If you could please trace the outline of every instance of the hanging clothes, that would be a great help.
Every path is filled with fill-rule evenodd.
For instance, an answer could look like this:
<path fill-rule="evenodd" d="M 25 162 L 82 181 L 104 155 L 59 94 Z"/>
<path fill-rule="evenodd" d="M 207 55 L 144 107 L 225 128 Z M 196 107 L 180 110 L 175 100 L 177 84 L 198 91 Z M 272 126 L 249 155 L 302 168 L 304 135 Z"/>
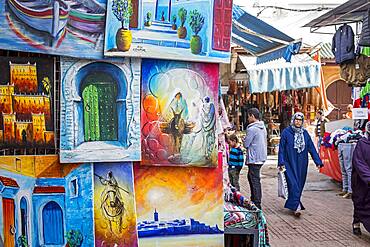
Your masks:
<path fill-rule="evenodd" d="M 332 44 L 332 51 L 335 56 L 336 64 L 340 64 L 346 61 L 355 59 L 355 52 L 354 37 L 354 33 L 350 25 L 345 24 L 339 28 L 336 32 L 333 37 Z"/>
<path fill-rule="evenodd" d="M 370 232 L 370 155 L 363 155 L 370 152 L 370 137 L 365 137 L 359 140 L 354 151 L 353 157 L 352 168 L 352 189 L 353 191 L 352 198 L 354 206 L 354 223 L 362 223 L 366 230 Z"/>
<path fill-rule="evenodd" d="M 367 13 L 364 18 L 362 24 L 362 29 L 360 38 L 359 43 L 360 46 L 370 46 L 370 19 L 369 17 L 370 13 L 370 9 L 368 9 Z"/>

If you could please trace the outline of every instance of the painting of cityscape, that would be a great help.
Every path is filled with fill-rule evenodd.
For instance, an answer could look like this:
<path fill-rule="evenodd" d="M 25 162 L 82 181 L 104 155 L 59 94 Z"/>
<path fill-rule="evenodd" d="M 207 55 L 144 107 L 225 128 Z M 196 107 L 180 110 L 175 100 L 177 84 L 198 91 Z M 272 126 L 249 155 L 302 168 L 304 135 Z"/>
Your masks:
<path fill-rule="evenodd" d="M 83 58 L 90 58 L 99 59 L 103 58 L 104 29 L 105 25 L 106 0 L 65 0 L 41 1 L 19 0 L 0 0 L 0 49 L 12 50 L 73 56 Z"/>
<path fill-rule="evenodd" d="M 117 63 L 102 61 L 81 60 L 63 57 L 61 61 L 62 78 L 61 85 L 61 117 L 60 156 L 62 163 L 87 162 L 106 162 L 137 161 L 141 159 L 140 122 L 140 59 L 130 59 Z"/>
<path fill-rule="evenodd" d="M 128 246 L 133 247 L 138 246 L 136 224 L 136 219 L 135 198 L 133 176 L 133 168 L 132 163 L 96 163 L 94 166 L 94 208 L 95 230 L 95 246 L 107 246 L 124 247 Z"/>
<path fill-rule="evenodd" d="M 54 101 L 54 60 L 50 59 L 29 57 L 25 58 L 19 57 L 0 57 L 0 110 L 1 114 L 0 119 L 0 156 L 16 155 L 55 154 Z"/>
<path fill-rule="evenodd" d="M 173 166 L 198 166 L 213 167 L 217 166 L 217 149 L 216 124 L 218 104 L 218 65 L 207 63 L 193 63 L 147 59 L 142 61 L 142 93 L 141 128 L 142 150 L 142 165 Z"/>
<path fill-rule="evenodd" d="M 135 57 L 207 62 L 224 63 L 229 63 L 230 57 L 230 47 L 232 12 L 232 0 L 199 0 L 195 1 L 183 0 L 107 0 L 107 10 L 104 51 L 104 56 L 119 56 L 124 57 L 131 56 Z"/>
<path fill-rule="evenodd" d="M 76 246 L 87 247 L 94 246 L 93 203 L 92 164 L 70 164 L 60 165 L 57 154 L 47 156 L 23 156 L 19 158 L 19 162 L 3 162 L 0 166 L 0 246 L 12 247 L 17 246 Z"/>
<path fill-rule="evenodd" d="M 166 247 L 181 247 L 185 246 L 204 247 L 219 247 L 224 246 L 223 231 L 223 208 L 222 167 L 214 168 L 180 167 L 152 167 L 134 166 L 135 193 L 137 214 L 137 225 L 139 240 L 139 247 L 146 247 L 157 246 Z"/>

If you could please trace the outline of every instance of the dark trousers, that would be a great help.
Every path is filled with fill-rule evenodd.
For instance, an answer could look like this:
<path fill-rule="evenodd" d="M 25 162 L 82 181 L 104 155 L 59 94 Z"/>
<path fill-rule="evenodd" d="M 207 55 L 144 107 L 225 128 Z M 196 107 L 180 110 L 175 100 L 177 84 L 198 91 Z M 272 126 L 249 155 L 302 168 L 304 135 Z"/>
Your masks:
<path fill-rule="evenodd" d="M 239 177 L 242 167 L 236 166 L 233 167 L 229 166 L 228 171 L 229 178 L 230 184 L 234 187 L 239 191 L 240 191 L 239 178 Z"/>
<path fill-rule="evenodd" d="M 263 165 L 257 164 L 249 164 L 248 167 L 248 180 L 250 188 L 251 194 L 251 201 L 259 208 L 261 208 L 262 192 L 260 178 L 260 170 L 262 166 Z"/>

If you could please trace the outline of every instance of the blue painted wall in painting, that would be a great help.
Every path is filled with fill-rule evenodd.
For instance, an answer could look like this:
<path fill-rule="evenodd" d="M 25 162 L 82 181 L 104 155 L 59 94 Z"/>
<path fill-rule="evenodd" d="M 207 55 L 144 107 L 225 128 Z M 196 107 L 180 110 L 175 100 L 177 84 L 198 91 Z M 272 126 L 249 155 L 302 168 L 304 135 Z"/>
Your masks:
<path fill-rule="evenodd" d="M 63 225 L 58 228 L 62 227 L 63 232 L 65 236 L 65 228 L 64 224 L 65 220 L 65 195 L 61 193 L 62 194 L 33 194 L 32 198 L 33 208 L 33 216 L 32 220 L 33 230 L 33 238 L 36 245 L 34 246 L 42 246 L 45 242 L 45 240 L 55 239 L 60 239 L 58 236 L 48 237 L 45 239 L 45 235 L 54 233 L 52 227 L 46 227 L 44 232 L 44 224 L 48 225 L 49 221 L 44 219 L 45 211 L 43 215 L 44 208 L 48 203 L 52 202 L 56 203 L 60 207 L 62 220 L 63 220 Z M 36 180 L 36 184 L 39 185 L 38 182 L 39 182 L 44 186 L 62 186 L 60 185 L 54 185 L 61 182 L 60 179 L 52 179 L 54 178 L 46 179 L 45 178 Z M 63 238 L 63 242 L 65 245 L 64 236 Z"/>
<path fill-rule="evenodd" d="M 3 229 L 3 211 L 2 198 L 10 198 L 14 200 L 15 212 L 15 216 L 16 240 L 22 235 L 22 221 L 20 205 L 27 208 L 27 220 L 26 224 L 29 246 L 42 246 L 47 243 L 54 243 L 54 246 L 65 246 L 66 242 L 65 235 L 70 229 L 79 230 L 84 236 L 83 247 L 93 246 L 94 239 L 93 234 L 93 203 L 92 166 L 89 164 L 84 164 L 71 171 L 65 178 L 35 178 L 22 175 L 0 169 L 0 176 L 8 177 L 16 181 L 20 188 L 11 193 L 5 191 L 0 192 L 0 234 L 4 240 Z M 63 186 L 65 189 L 65 193 L 41 194 L 33 194 L 35 186 Z M 72 194 L 73 190 L 68 187 L 75 178 L 78 182 L 78 192 L 76 196 Z M 7 186 L 6 191 L 10 191 Z M 58 221 L 59 224 L 53 223 Z"/>
<path fill-rule="evenodd" d="M 3 170 L 0 170 L 0 175 L 6 177 L 14 179 L 19 186 L 19 188 L 14 195 L 14 193 L 10 194 L 3 191 L 0 194 L 0 234 L 4 240 L 3 216 L 3 211 L 2 198 L 10 198 L 14 200 L 15 220 L 15 225 L 17 229 L 16 235 L 16 239 L 22 235 L 20 231 L 21 227 L 20 216 L 20 202 L 23 198 L 27 201 L 28 211 L 29 214 L 32 218 L 33 212 L 32 195 L 34 186 L 36 182 L 36 179 L 31 177 L 25 176 L 7 171 Z M 32 235 L 28 239 L 30 246 L 38 246 L 35 241 Z M 28 228 L 34 233 L 33 225 L 35 225 L 28 221 Z"/>
<path fill-rule="evenodd" d="M 93 182 L 91 164 L 85 164 L 78 167 L 65 177 L 66 199 L 65 203 L 66 211 L 66 231 L 73 230 L 79 230 L 83 235 L 83 243 L 82 247 L 94 246 L 94 239 L 93 216 L 93 206 L 92 202 L 93 198 Z M 75 179 L 77 183 L 77 193 L 73 193 L 75 192 L 72 184 Z"/>
<path fill-rule="evenodd" d="M 170 8 L 169 4 L 171 0 L 157 0 L 156 12 L 155 19 L 161 21 L 162 19 L 162 13 L 163 11 L 163 16 L 165 21 L 168 21 L 169 18 L 168 17 Z"/>
<path fill-rule="evenodd" d="M 155 20 L 156 14 L 156 0 L 143 0 L 142 3 L 142 19 L 145 20 L 147 14 L 149 11 L 152 15 L 151 21 Z M 138 28 L 144 28 L 144 22 L 141 23 L 143 23 L 141 27 Z M 110 41 L 106 39 L 106 41 L 107 41 L 109 42 Z"/>
<path fill-rule="evenodd" d="M 211 47 L 210 43 L 212 43 L 212 39 L 213 7 L 213 1 L 209 0 L 200 0 L 195 2 L 191 1 L 180 0 L 172 2 L 171 15 L 176 14 L 177 16 L 177 26 L 180 26 L 180 20 L 178 16 L 178 12 L 181 7 L 185 8 L 187 11 L 187 16 L 184 27 L 185 26 L 187 30 L 187 35 L 186 40 L 190 40 L 193 34 L 193 32 L 189 24 L 190 20 L 190 11 L 197 10 L 204 18 L 204 24 L 202 28 L 198 34 L 202 40 L 202 52 L 205 53 L 210 51 Z"/>

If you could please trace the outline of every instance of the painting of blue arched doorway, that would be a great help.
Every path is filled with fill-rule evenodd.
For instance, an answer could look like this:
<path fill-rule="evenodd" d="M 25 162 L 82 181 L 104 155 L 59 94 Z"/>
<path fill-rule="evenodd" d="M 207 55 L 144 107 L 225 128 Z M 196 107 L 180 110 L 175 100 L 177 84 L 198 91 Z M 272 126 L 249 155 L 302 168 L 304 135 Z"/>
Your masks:
<path fill-rule="evenodd" d="M 64 229 L 63 225 L 64 223 L 63 216 L 63 212 L 61 208 L 56 202 L 52 201 L 47 203 L 44 207 L 42 211 L 42 220 L 43 234 L 44 244 L 47 245 L 59 245 L 64 244 Z"/>
<path fill-rule="evenodd" d="M 171 0 L 156 0 L 156 9 L 155 20 L 164 22 L 168 22 L 170 21 L 171 13 Z"/>
<path fill-rule="evenodd" d="M 27 242 L 29 242 L 28 235 L 28 221 L 29 217 L 28 212 L 27 201 L 25 197 L 22 197 L 20 202 L 20 206 L 21 224 L 21 235 L 25 237 L 27 240 Z"/>
<path fill-rule="evenodd" d="M 127 146 L 127 122 L 126 111 L 127 81 L 124 72 L 117 66 L 113 64 L 105 62 L 94 62 L 82 67 L 76 74 L 76 85 L 78 93 L 81 98 L 81 102 L 77 102 L 78 122 L 78 126 L 84 126 L 78 129 L 77 143 L 96 141 L 119 141 L 122 146 Z"/>

